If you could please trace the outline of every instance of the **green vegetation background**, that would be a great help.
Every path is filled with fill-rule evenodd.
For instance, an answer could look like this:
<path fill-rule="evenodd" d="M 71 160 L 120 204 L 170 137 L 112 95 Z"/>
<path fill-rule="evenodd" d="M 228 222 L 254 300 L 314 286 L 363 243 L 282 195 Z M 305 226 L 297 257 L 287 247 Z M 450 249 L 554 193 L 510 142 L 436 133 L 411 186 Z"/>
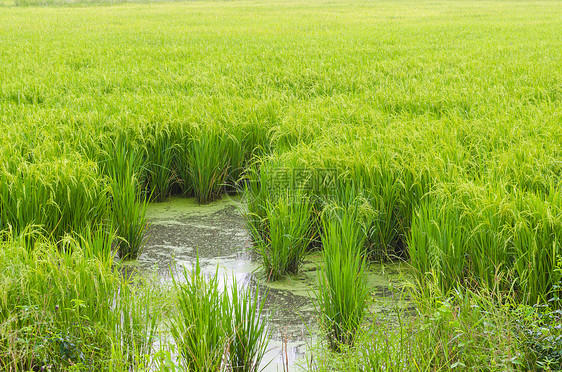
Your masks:
<path fill-rule="evenodd" d="M 420 282 L 429 281 L 445 294 L 460 283 L 503 293 L 512 289 L 518 302 L 533 304 L 560 296 L 562 220 L 561 178 L 562 168 L 562 3 L 557 1 L 316 1 L 172 2 L 25 7 L 14 5 L 36 5 L 18 1 L 0 6 L 0 228 L 6 232 L 5 242 L 23 263 L 33 240 L 25 235 L 32 224 L 57 243 L 38 253 L 50 258 L 67 234 L 86 232 L 111 220 L 129 248 L 121 255 L 134 257 L 145 225 L 141 193 L 160 200 L 173 192 L 196 196 L 202 203 L 221 196 L 224 182 L 231 183 L 259 157 L 259 171 L 248 175 L 259 182 L 252 210 L 257 219 L 252 222 L 260 228 L 272 185 L 264 180 L 277 169 L 332 168 L 339 170 L 336 198 L 343 205 L 361 196 L 365 202 L 365 241 L 372 255 L 410 257 Z M 2 316 L 36 307 L 41 298 L 29 296 L 24 304 L 18 295 L 24 287 L 33 288 L 37 271 L 26 263 L 30 279 L 23 285 L 4 269 Z M 110 297 L 122 287 L 119 279 L 112 278 L 112 286 L 96 292 L 100 297 Z M 81 319 L 79 294 L 65 319 Z M 105 258 L 113 243 L 95 233 Z M 103 340 L 114 353 L 133 360 L 128 348 L 118 348 Z M 137 327 L 128 339 L 134 340 L 151 325 Z M 106 334 L 103 327 L 90 329 L 89 338 Z M 88 257 L 79 259 L 86 267 L 97 264 Z M 7 257 L 0 268 L 13 267 Z M 142 317 L 129 309 L 132 320 Z M 44 268 L 56 276 L 56 267 Z"/>

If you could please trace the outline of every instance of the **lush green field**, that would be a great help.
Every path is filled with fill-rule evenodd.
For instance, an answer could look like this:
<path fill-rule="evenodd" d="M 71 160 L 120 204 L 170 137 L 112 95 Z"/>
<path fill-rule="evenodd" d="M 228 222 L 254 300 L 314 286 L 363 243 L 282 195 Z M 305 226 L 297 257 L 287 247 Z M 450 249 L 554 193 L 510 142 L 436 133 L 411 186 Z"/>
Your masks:
<path fill-rule="evenodd" d="M 557 309 L 562 273 L 562 3 L 557 1 L 311 1 L 170 2 L 60 6 L 22 7 L 3 2 L 0 7 L 0 222 L 8 255 L 0 255 L 0 344 L 9 346 L 11 336 L 30 322 L 14 326 L 13 318 L 34 309 L 63 328 L 72 322 L 77 308 L 68 305 L 69 315 L 58 319 L 51 303 L 44 305 L 38 296 L 20 297 L 21 288 L 37 292 L 42 279 L 30 276 L 23 284 L 10 260 L 15 256 L 32 272 L 52 269 L 30 266 L 28 254 L 44 257 L 84 253 L 72 271 L 100 262 L 106 269 L 113 264 L 106 256 L 111 249 L 124 259 L 134 259 L 142 248 L 146 205 L 174 194 L 194 196 L 204 204 L 243 184 L 248 197 L 248 221 L 270 279 L 298 271 L 305 250 L 329 244 L 331 253 L 348 246 L 357 253 L 326 256 L 323 307 L 341 288 L 337 281 L 353 286 L 345 277 L 331 274 L 330 265 L 350 265 L 348 273 L 364 272 L 366 260 L 409 259 L 422 297 L 469 287 L 475 297 L 501 292 L 497 297 L 527 306 L 548 302 Z M 108 314 L 91 314 L 100 327 L 71 337 L 101 346 L 93 355 L 121 354 L 123 362 L 141 365 L 138 355 L 146 345 L 132 352 L 113 340 L 138 337 L 129 330 L 112 329 Z M 30 352 L 0 351 L 0 364 L 16 370 L 42 365 Z M 53 299 L 73 292 L 84 303 L 120 293 L 121 279 L 111 277 L 111 286 L 84 298 L 74 292 L 52 290 Z M 462 352 L 429 359 L 428 368 L 453 365 Z M 135 311 L 127 310 L 139 329 L 151 329 Z M 288 176 L 292 178 L 291 195 L 283 193 Z M 327 172 L 335 176 L 322 183 L 316 176 Z M 352 299 L 353 319 L 363 319 Z M 286 208 L 285 198 L 297 204 Z M 23 0 L 16 5 L 34 5 Z"/>

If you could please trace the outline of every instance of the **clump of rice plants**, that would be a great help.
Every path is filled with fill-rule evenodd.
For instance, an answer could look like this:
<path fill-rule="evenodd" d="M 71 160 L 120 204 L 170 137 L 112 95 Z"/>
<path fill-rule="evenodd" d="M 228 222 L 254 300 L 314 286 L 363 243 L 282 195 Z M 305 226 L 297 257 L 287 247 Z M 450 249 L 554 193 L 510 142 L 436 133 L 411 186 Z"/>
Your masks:
<path fill-rule="evenodd" d="M 559 370 L 562 363 L 562 349 L 559 312 L 555 303 L 558 299 L 553 296 L 551 304 L 523 305 L 517 302 L 514 288 L 503 290 L 501 277 L 494 288 L 458 286 L 445 293 L 434 283 L 407 288 L 403 295 L 409 296 L 417 306 L 414 312 L 399 306 L 400 296 L 394 298 L 394 305 L 390 310 L 371 314 L 372 322 L 358 334 L 354 347 L 347 347 L 338 353 L 321 351 L 309 368 L 320 371 L 346 370 L 355 371 L 466 370 L 479 370 L 484 366 L 487 371 L 544 371 Z"/>
<path fill-rule="evenodd" d="M 460 212 L 454 209 L 450 209 L 436 202 L 427 201 L 422 204 L 413 221 L 410 237 L 409 246 L 410 257 L 413 265 L 419 273 L 423 273 L 437 282 L 441 289 L 450 289 L 452 284 L 462 279 L 468 264 L 466 237 L 465 227 L 460 224 Z"/>
<path fill-rule="evenodd" d="M 184 368 L 189 371 L 207 371 L 211 372 L 220 370 L 226 341 L 225 332 L 223 328 L 223 322 L 227 314 L 227 299 L 220 293 L 218 274 L 208 278 L 203 275 L 198 260 L 191 273 L 184 269 L 184 275 L 187 279 L 186 283 L 181 283 L 174 278 L 174 285 L 178 290 L 177 314 L 171 319 L 170 326 L 171 333 L 175 341 L 181 356 L 181 362 Z"/>
<path fill-rule="evenodd" d="M 91 368 L 98 370 L 107 370 L 119 366 L 126 370 L 144 366 L 144 356 L 151 353 L 158 315 L 152 312 L 150 295 L 143 286 L 129 282 L 112 269 L 112 260 L 99 259 L 90 253 L 106 249 L 91 246 L 83 250 L 85 239 L 91 245 L 99 245 L 99 239 L 91 240 L 85 235 L 83 242 L 67 236 L 57 244 L 47 239 L 35 239 L 32 248 L 24 236 L 13 238 L 4 236 L 0 244 L 0 287 L 3 294 L 0 298 L 0 370 L 63 370 Z"/>
<path fill-rule="evenodd" d="M 318 309 L 320 313 L 320 322 L 328 338 L 330 348 L 335 351 L 340 351 L 343 345 L 353 345 L 357 332 L 363 321 L 366 311 L 367 301 L 370 292 L 367 280 L 367 269 L 364 248 L 365 234 L 358 222 L 356 209 L 349 207 L 345 209 L 333 209 L 326 211 L 323 217 L 323 225 L 322 242 L 324 262 L 318 281 L 318 288 L 316 298 Z"/>
<path fill-rule="evenodd" d="M 234 279 L 228 291 L 225 290 L 229 297 L 230 303 L 229 317 L 225 317 L 225 328 L 229 337 L 227 344 L 227 370 L 235 372 L 256 372 L 261 370 L 260 366 L 266 351 L 269 340 L 269 332 L 266 321 L 263 316 L 264 312 L 265 297 L 260 299 L 257 288 L 244 288 Z M 258 282 L 255 286 L 259 286 Z"/>
<path fill-rule="evenodd" d="M 240 181 L 243 182 L 239 186 L 240 191 L 244 197 L 247 209 L 246 213 L 244 213 L 245 221 L 249 231 L 255 241 L 257 241 L 264 236 L 265 228 L 265 221 L 267 212 L 267 201 L 273 199 L 270 181 L 268 174 L 269 169 L 265 168 L 270 164 L 261 159 L 257 159 L 247 168 L 245 177 Z"/>
<path fill-rule="evenodd" d="M 359 176 L 364 186 L 366 197 L 371 205 L 374 212 L 368 222 L 367 239 L 369 254 L 373 259 L 384 260 L 392 260 L 407 255 L 403 241 L 406 235 L 409 220 L 404 212 L 404 204 L 409 203 L 404 198 L 404 187 L 397 172 L 393 168 L 391 162 L 385 162 L 387 156 L 381 156 L 374 164 L 368 163 Z"/>
<path fill-rule="evenodd" d="M 223 130 L 214 126 L 208 127 L 194 127 L 184 140 L 185 142 L 181 148 L 183 153 L 179 155 L 180 157 L 180 164 L 184 164 L 182 176 L 190 182 L 188 184 L 193 188 L 193 192 L 199 203 L 205 204 L 210 202 L 219 198 L 223 192 L 228 173 L 229 165 L 228 150 L 230 146 L 235 146 L 227 140 L 228 137 Z"/>
<path fill-rule="evenodd" d="M 517 213 L 516 222 L 503 234 L 509 236 L 513 254 L 509 255 L 515 271 L 519 290 L 518 298 L 524 303 L 531 304 L 551 302 L 555 299 L 562 297 L 562 289 L 560 285 L 562 277 L 562 194 L 559 189 L 553 189 L 544 199 L 533 193 L 523 193 L 516 196 L 513 201 L 514 209 Z M 555 301 L 559 307 L 561 302 Z"/>
<path fill-rule="evenodd" d="M 118 248 L 119 256 L 124 259 L 135 259 L 139 257 L 146 237 L 145 232 L 148 226 L 146 216 L 147 200 L 139 196 L 138 188 L 138 182 L 135 176 L 131 175 L 130 177 L 120 179 L 116 178 L 110 180 L 112 202 L 112 217 L 117 227 L 117 232 L 119 237 Z"/>
<path fill-rule="evenodd" d="M 146 163 L 147 181 L 147 186 L 150 191 L 151 197 L 156 201 L 161 201 L 167 197 L 170 193 L 172 184 L 177 177 L 175 173 L 174 154 L 174 150 L 177 145 L 174 140 L 171 130 L 168 126 L 160 125 L 154 125 L 151 129 L 151 133 L 150 137 L 145 139 L 146 143 L 146 151 L 147 159 Z"/>
<path fill-rule="evenodd" d="M 252 146 L 243 142 L 247 139 L 245 128 L 239 125 L 232 125 L 224 139 L 225 143 L 226 155 L 225 155 L 228 160 L 228 168 L 227 175 L 224 181 L 225 191 L 231 193 L 236 192 L 239 184 L 243 176 L 245 165 L 246 167 L 247 156 L 252 153 L 245 146 Z"/>
<path fill-rule="evenodd" d="M 0 228 L 4 229 L 9 228 L 16 235 L 24 231 L 28 225 L 40 226 L 55 240 L 75 230 L 81 230 L 87 225 L 100 223 L 106 217 L 107 201 L 106 187 L 98 175 L 96 164 L 77 156 L 75 159 L 61 158 L 52 161 L 32 163 L 24 162 L 19 164 L 11 171 L 4 168 L 0 171 Z"/>
<path fill-rule="evenodd" d="M 257 252 L 262 260 L 265 275 L 268 280 L 277 280 L 286 275 L 298 273 L 308 247 L 314 238 L 314 206 L 308 197 L 299 192 L 290 193 L 288 192 L 266 202 L 264 220 L 249 226 L 256 230 L 256 225 L 264 229 L 260 231 L 253 231 L 254 243 L 253 249 Z"/>
<path fill-rule="evenodd" d="M 139 182 L 143 159 L 142 153 L 133 148 L 129 148 L 126 142 L 118 141 L 115 144 L 115 155 L 106 163 L 106 168 L 109 175 L 109 184 L 111 200 L 111 212 L 112 220 L 117 228 L 117 233 L 119 238 L 118 247 L 119 256 L 124 259 L 136 259 L 140 254 L 146 237 L 145 232 L 148 225 L 146 213 L 148 198 L 142 194 Z"/>
<path fill-rule="evenodd" d="M 512 194 L 503 184 L 491 184 L 484 186 L 460 182 L 453 185 L 444 185 L 430 194 L 420 205 L 414 216 L 408 244 L 412 264 L 418 274 L 434 282 L 444 291 L 454 288 L 457 283 L 470 282 L 490 288 L 498 286 L 498 274 L 503 273 L 505 290 L 511 287 L 517 289 L 513 293 L 523 303 L 533 304 L 546 301 L 547 297 L 554 292 L 561 277 L 558 269 L 560 253 L 559 234 L 562 226 L 558 204 L 560 194 L 555 190 L 545 199 L 529 192 Z"/>
<path fill-rule="evenodd" d="M 224 369 L 232 371 L 253 372 L 258 370 L 268 344 L 268 331 L 261 317 L 264 301 L 259 299 L 256 291 L 240 288 L 235 281 L 231 287 L 220 288 L 218 270 L 213 276 L 207 276 L 202 273 L 198 259 L 191 272 L 184 268 L 184 275 L 187 281 L 183 284 L 174 278 L 174 286 L 177 291 L 177 310 L 170 322 L 170 329 L 180 354 L 180 361 L 183 368 L 190 371 L 219 371 Z"/>

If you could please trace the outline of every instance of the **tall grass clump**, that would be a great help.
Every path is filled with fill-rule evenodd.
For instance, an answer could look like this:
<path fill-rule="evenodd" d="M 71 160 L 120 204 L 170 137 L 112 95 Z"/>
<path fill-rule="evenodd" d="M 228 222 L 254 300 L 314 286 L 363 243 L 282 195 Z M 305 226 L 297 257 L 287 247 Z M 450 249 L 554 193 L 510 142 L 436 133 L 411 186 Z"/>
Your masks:
<path fill-rule="evenodd" d="M 273 193 L 271 189 L 268 167 L 269 163 L 263 160 L 258 158 L 246 169 L 246 173 L 239 186 L 239 190 L 243 195 L 247 210 L 244 215 L 247 228 L 255 241 L 265 236 L 265 224 L 267 212 L 267 204 L 268 200 L 273 200 Z"/>
<path fill-rule="evenodd" d="M 119 238 L 118 247 L 119 256 L 124 259 L 136 259 L 140 255 L 145 239 L 145 233 L 148 223 L 146 217 L 146 210 L 149 198 L 142 194 L 139 179 L 143 165 L 142 153 L 124 141 L 118 140 L 114 144 L 114 155 L 109 157 L 105 166 L 109 177 L 109 184 L 111 200 L 111 208 L 112 220 L 117 230 L 117 234 Z"/>
<path fill-rule="evenodd" d="M 95 163 L 76 157 L 75 159 L 61 158 L 46 162 L 33 163 L 23 162 L 11 171 L 5 168 L 0 171 L 0 228 L 5 229 L 9 228 L 16 235 L 22 232 L 30 225 L 39 226 L 54 239 L 58 240 L 67 233 L 80 230 L 90 224 L 98 224 L 106 218 L 108 200 L 106 186 L 97 173 L 97 167 Z"/>
<path fill-rule="evenodd" d="M 443 292 L 453 288 L 459 283 L 476 284 L 490 289 L 499 285 L 498 273 L 503 277 L 504 290 L 514 287 L 514 295 L 524 303 L 533 304 L 546 301 L 554 292 L 558 293 L 557 284 L 560 280 L 560 238 L 561 230 L 559 193 L 555 190 L 547 196 L 540 196 L 532 192 L 513 191 L 501 184 L 489 184 L 485 186 L 470 182 L 460 183 L 443 185 L 428 195 L 414 215 L 408 243 L 412 266 L 416 269 L 416 273 L 426 278 L 421 283 L 428 281 L 435 282 Z"/>
<path fill-rule="evenodd" d="M 146 217 L 147 200 L 139 195 L 139 186 L 135 175 L 129 177 L 120 179 L 116 178 L 110 180 L 112 202 L 112 217 L 117 227 L 117 231 L 119 239 L 118 246 L 119 256 L 124 259 L 137 259 L 140 255 L 146 238 L 145 234 L 148 224 Z"/>
<path fill-rule="evenodd" d="M 360 164 L 362 171 L 357 173 L 364 186 L 365 196 L 371 205 L 374 212 L 368 223 L 367 234 L 367 242 L 369 253 L 372 259 L 381 260 L 392 260 L 405 257 L 407 253 L 404 241 L 409 227 L 409 217 L 408 212 L 409 206 L 417 201 L 406 197 L 404 185 L 401 179 L 401 174 L 394 168 L 392 163 L 383 157 L 365 164 Z"/>
<path fill-rule="evenodd" d="M 192 187 L 192 190 L 199 203 L 204 204 L 215 200 L 219 198 L 223 192 L 229 169 L 229 164 L 228 152 L 233 143 L 228 140 L 228 136 L 222 129 L 213 125 L 208 127 L 194 127 L 185 135 L 183 145 L 184 146 L 180 146 L 179 163 L 181 166 L 181 175 L 187 191 L 188 185 Z"/>
<path fill-rule="evenodd" d="M 170 322 L 170 330 L 179 351 L 182 367 L 189 371 L 218 371 L 222 370 L 239 371 L 257 371 L 266 349 L 268 340 L 268 331 L 261 317 L 264 302 L 258 298 L 257 292 L 239 287 L 234 280 L 234 286 L 221 288 L 218 272 L 211 276 L 202 274 L 199 260 L 193 266 L 191 272 L 183 271 L 187 282 L 181 283 L 174 277 L 174 286 L 177 291 L 177 310 Z"/>
<path fill-rule="evenodd" d="M 546 197 L 540 197 L 533 193 L 522 193 L 515 198 L 514 203 L 517 214 L 516 222 L 510 227 L 507 233 L 513 250 L 510 259 L 515 270 L 519 292 L 519 299 L 525 303 L 531 304 L 542 303 L 549 300 L 562 297 L 562 290 L 560 286 L 562 279 L 562 196 L 559 190 L 552 190 Z"/>
<path fill-rule="evenodd" d="M 263 230 L 253 232 L 254 242 L 254 250 L 260 255 L 267 280 L 277 280 L 286 275 L 298 273 L 308 247 L 314 238 L 314 232 L 313 225 L 315 217 L 313 204 L 308 197 L 299 192 L 287 192 L 274 199 L 266 201 L 264 220 L 258 224 Z M 249 225 L 255 229 L 255 225 Z"/>
<path fill-rule="evenodd" d="M 357 210 L 351 208 L 344 209 L 333 209 L 325 212 L 323 216 L 323 225 L 322 242 L 324 263 L 318 281 L 317 306 L 320 313 L 320 322 L 327 335 L 330 348 L 335 351 L 340 351 L 343 345 L 353 345 L 357 332 L 361 326 L 366 312 L 367 301 L 370 292 L 367 280 L 367 266 L 364 249 L 365 234 L 358 222 Z"/>
<path fill-rule="evenodd" d="M 0 299 L 0 369 L 5 370 L 76 370 L 93 369 L 100 370 L 145 368 L 145 356 L 151 354 L 158 314 L 151 312 L 151 298 L 143 287 L 129 282 L 112 269 L 112 261 L 98 259 L 87 252 L 101 249 L 89 247 L 87 251 L 82 248 L 83 242 L 66 236 L 58 245 L 46 239 L 36 239 L 32 247 L 24 236 L 2 240 L 0 252 L 0 287 L 2 295 Z M 95 240 L 88 243 L 94 245 L 99 244 Z"/>
<path fill-rule="evenodd" d="M 227 370 L 235 372 L 256 372 L 261 371 L 261 363 L 266 352 L 269 339 L 269 331 L 267 327 L 266 319 L 263 319 L 265 297 L 260 299 L 257 287 L 260 283 L 256 284 L 256 288 L 251 288 L 240 285 L 234 277 L 228 292 L 225 287 L 225 290 L 228 294 L 230 302 L 230 316 L 225 318 L 225 328 L 230 338 L 227 345 Z"/>
<path fill-rule="evenodd" d="M 174 285 L 177 289 L 177 312 L 170 322 L 170 330 L 180 353 L 182 366 L 189 371 L 206 371 L 211 372 L 220 370 L 226 343 L 227 342 L 223 325 L 224 320 L 227 316 L 227 298 L 220 292 L 218 272 L 213 276 L 207 277 L 202 273 L 198 260 L 190 273 L 184 268 L 184 275 L 187 281 L 182 284 L 174 277 Z"/>
<path fill-rule="evenodd" d="M 413 220 L 409 243 L 409 251 L 412 264 L 422 276 L 435 280 L 441 289 L 446 290 L 452 288 L 453 284 L 463 280 L 469 265 L 467 253 L 466 228 L 461 222 L 461 213 L 456 209 L 451 208 L 436 201 L 422 203 Z"/>
<path fill-rule="evenodd" d="M 113 248 L 117 238 L 116 234 L 117 230 L 109 220 L 109 222 L 95 226 L 86 226 L 83 230 L 76 232 L 73 236 L 80 246 L 86 258 L 95 258 L 105 263 L 109 263 L 114 259 L 115 253 Z"/>
<path fill-rule="evenodd" d="M 246 133 L 246 128 L 240 125 L 231 125 L 227 130 L 227 134 L 224 139 L 226 151 L 225 155 L 228 160 L 228 168 L 227 175 L 224 181 L 225 191 L 230 193 L 238 191 L 238 186 L 243 176 L 248 159 L 248 157 L 254 149 L 254 147 L 247 148 L 247 146 L 255 146 L 245 140 L 252 141 L 247 137 L 251 134 Z"/>
<path fill-rule="evenodd" d="M 497 287 L 498 272 L 510 275 L 506 280 L 506 285 L 517 278 L 511 277 L 511 267 L 514 258 L 508 228 L 513 222 L 513 210 L 509 195 L 498 185 L 483 186 L 470 182 L 445 184 L 428 194 L 414 214 L 408 245 L 412 264 L 417 273 L 436 283 L 445 292 L 455 287 L 459 283 L 470 283 L 492 288 Z"/>
<path fill-rule="evenodd" d="M 162 201 L 170 194 L 172 185 L 177 178 L 174 159 L 175 147 L 179 145 L 174 142 L 174 137 L 169 126 L 154 124 L 150 134 L 146 140 L 146 155 L 147 159 L 146 163 L 147 183 L 148 190 L 155 201 Z"/>

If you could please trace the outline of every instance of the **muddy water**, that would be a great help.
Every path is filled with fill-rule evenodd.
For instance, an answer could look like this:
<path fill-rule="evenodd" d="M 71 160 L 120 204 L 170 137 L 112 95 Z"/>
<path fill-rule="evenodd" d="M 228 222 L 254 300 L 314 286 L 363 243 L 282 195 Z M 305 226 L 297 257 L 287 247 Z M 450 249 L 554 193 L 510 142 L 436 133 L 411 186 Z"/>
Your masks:
<path fill-rule="evenodd" d="M 203 271 L 213 275 L 217 269 L 228 279 L 234 277 L 239 285 L 258 285 L 260 294 L 266 297 L 266 308 L 272 339 L 269 345 L 269 350 L 264 360 L 265 371 L 288 371 L 302 370 L 301 366 L 305 364 L 307 347 L 314 343 L 316 318 L 311 296 L 321 258 L 320 254 L 312 254 L 307 259 L 301 275 L 270 284 L 260 279 L 259 260 L 250 252 L 251 242 L 240 211 L 240 199 L 230 197 L 204 206 L 199 205 L 192 199 L 174 198 L 169 201 L 150 205 L 148 209 L 148 218 L 151 225 L 149 229 L 147 243 L 142 255 L 134 265 L 137 272 L 157 272 L 161 281 L 171 281 L 170 271 L 179 272 L 185 267 L 190 268 L 198 255 Z M 373 302 L 374 308 L 383 311 L 389 306 L 393 293 L 389 289 L 389 281 L 393 280 L 397 282 L 398 267 L 394 266 L 374 267 L 370 279 L 375 289 Z"/>

